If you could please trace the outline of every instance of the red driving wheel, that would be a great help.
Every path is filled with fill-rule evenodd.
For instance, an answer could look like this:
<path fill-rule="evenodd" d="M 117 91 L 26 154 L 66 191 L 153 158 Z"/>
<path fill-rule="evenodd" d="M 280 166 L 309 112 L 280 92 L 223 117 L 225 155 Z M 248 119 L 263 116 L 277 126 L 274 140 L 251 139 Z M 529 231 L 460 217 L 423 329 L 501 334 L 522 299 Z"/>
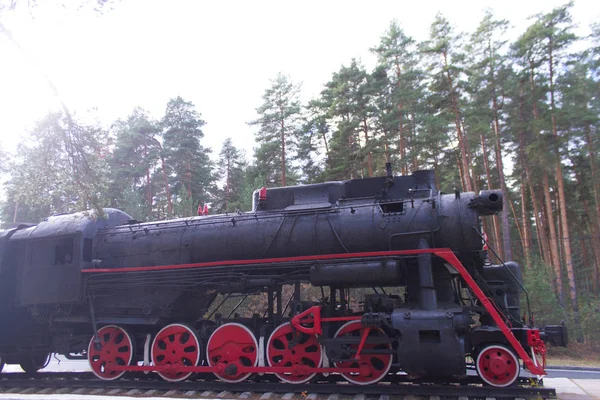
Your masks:
<path fill-rule="evenodd" d="M 343 377 L 350 382 L 359 385 L 367 385 L 376 383 L 385 377 L 391 368 L 393 358 L 392 354 L 369 354 L 364 352 L 371 350 L 391 350 L 392 346 L 388 343 L 384 344 L 369 344 L 368 342 L 363 345 L 363 350 L 357 360 L 353 360 L 340 362 L 336 362 L 335 366 L 341 368 L 360 368 L 360 373 L 342 373 Z M 360 321 L 350 321 L 339 328 L 334 337 L 352 337 L 361 338 L 366 329 Z M 378 337 L 387 337 L 386 333 L 380 328 L 371 328 L 367 338 Z M 360 344 L 357 343 L 350 346 L 356 352 Z"/>
<path fill-rule="evenodd" d="M 99 345 L 95 343 L 94 336 L 90 341 L 88 348 L 88 360 L 93 373 L 99 378 L 103 380 L 114 380 L 120 378 L 126 371 L 115 371 L 110 367 L 117 366 L 129 366 L 133 358 L 133 343 L 131 338 L 127 332 L 121 327 L 114 325 L 107 325 L 98 330 Z"/>
<path fill-rule="evenodd" d="M 484 382 L 492 386 L 499 387 L 505 387 L 511 385 L 518 378 L 520 370 L 520 365 L 517 358 L 511 350 L 504 346 L 500 345 L 490 345 L 482 349 L 477 358 L 476 363 L 476 368 L 477 372 Z"/>
<path fill-rule="evenodd" d="M 226 382 L 235 383 L 243 381 L 252 374 L 240 372 L 240 367 L 247 367 L 256 366 L 258 362 L 258 346 L 257 341 L 253 333 L 246 327 L 238 323 L 227 323 L 216 329 L 209 338 L 207 345 L 206 355 L 209 366 L 215 366 L 220 369 L 220 372 L 214 372 L 217 377 Z"/>
<path fill-rule="evenodd" d="M 173 365 L 174 366 L 196 366 L 200 359 L 201 350 L 198 338 L 192 329 L 182 324 L 175 323 L 166 326 L 160 330 L 154 339 L 151 349 L 151 359 L 155 366 Z M 164 380 L 176 382 L 187 379 L 193 372 L 183 372 L 175 371 L 157 372 Z"/>
<path fill-rule="evenodd" d="M 294 340 L 294 332 L 290 323 L 284 323 L 275 329 L 269 338 L 267 345 L 267 361 L 269 366 L 274 367 L 289 367 L 292 372 L 281 374 L 275 374 L 280 380 L 290 383 L 306 383 L 316 375 L 316 373 L 305 373 L 294 371 L 294 367 L 299 367 L 306 366 L 319 368 L 322 363 L 322 349 L 316 335 L 310 335 L 297 331 L 298 338 L 292 348 L 289 348 L 289 344 Z"/>

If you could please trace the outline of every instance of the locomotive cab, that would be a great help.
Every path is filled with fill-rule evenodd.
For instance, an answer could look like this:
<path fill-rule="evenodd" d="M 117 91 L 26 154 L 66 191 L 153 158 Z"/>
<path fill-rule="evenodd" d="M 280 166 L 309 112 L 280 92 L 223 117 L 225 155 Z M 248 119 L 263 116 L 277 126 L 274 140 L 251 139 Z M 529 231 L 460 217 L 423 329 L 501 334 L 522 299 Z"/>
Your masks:
<path fill-rule="evenodd" d="M 83 291 L 81 270 L 92 266 L 93 254 L 93 241 L 99 229 L 111 226 L 126 224 L 132 218 L 124 212 L 113 209 L 104 209 L 104 215 L 99 216 L 93 211 L 49 217 L 38 225 L 17 231 L 11 239 L 15 255 L 16 281 L 17 291 L 15 301 L 15 306 L 27 306 L 47 304 L 73 303 L 81 300 Z"/>

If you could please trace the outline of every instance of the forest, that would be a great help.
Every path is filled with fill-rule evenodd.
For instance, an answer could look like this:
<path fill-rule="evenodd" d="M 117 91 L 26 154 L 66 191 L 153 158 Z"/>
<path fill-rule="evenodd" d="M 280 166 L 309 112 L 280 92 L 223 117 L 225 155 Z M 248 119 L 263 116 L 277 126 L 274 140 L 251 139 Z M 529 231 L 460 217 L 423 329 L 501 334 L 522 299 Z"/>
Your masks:
<path fill-rule="evenodd" d="M 164 114 L 157 119 L 140 107 L 108 126 L 82 123 L 65 108 L 41 119 L 13 153 L 0 148 L 4 198 L 0 206 L 0 217 L 5 226 L 23 222 L 37 222 L 50 215 L 104 207 L 121 208 L 139 221 L 195 216 L 199 206 L 209 205 L 210 213 L 249 211 L 252 191 L 263 186 L 272 187 L 385 175 L 385 162 L 391 162 L 397 175 L 424 169 L 435 169 L 438 188 L 446 192 L 502 188 L 506 211 L 483 222 L 496 260 L 514 260 L 520 262 L 538 323 L 566 320 L 574 341 L 600 346 L 600 181 L 598 165 L 600 137 L 600 24 L 591 25 L 588 36 L 578 38 L 571 14 L 572 2 L 548 12 L 531 17 L 529 26 L 512 42 L 505 39 L 510 23 L 487 12 L 475 32 L 461 33 L 440 13 L 430 25 L 430 37 L 422 42 L 416 41 L 395 22 L 382 29 L 382 36 L 369 50 L 377 57 L 377 65 L 368 71 L 360 60 L 352 59 L 332 74 L 317 97 L 302 102 L 302 85 L 283 73 L 273 78 L 261 97 L 257 94 L 256 120 L 248 121 L 248 131 L 255 135 L 256 145 L 252 155 L 247 155 L 228 137 L 217 152 L 205 146 L 202 113 L 191 102 L 179 97 L 168 99 Z"/>

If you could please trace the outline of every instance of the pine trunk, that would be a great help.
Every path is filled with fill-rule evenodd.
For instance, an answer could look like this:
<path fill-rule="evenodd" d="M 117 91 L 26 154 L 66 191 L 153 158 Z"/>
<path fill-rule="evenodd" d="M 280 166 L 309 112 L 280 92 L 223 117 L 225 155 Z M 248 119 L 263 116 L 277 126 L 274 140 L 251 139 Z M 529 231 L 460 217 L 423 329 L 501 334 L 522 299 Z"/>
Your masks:
<path fill-rule="evenodd" d="M 554 222 L 554 216 L 551 199 L 549 180 L 548 173 L 542 165 L 543 196 L 545 203 L 545 207 L 546 213 L 541 216 L 544 221 L 544 225 L 549 227 L 549 244 L 551 265 L 555 272 L 556 286 L 558 293 L 559 305 L 564 306 L 564 295 L 560 259 L 556 232 L 556 228 Z M 535 73 L 533 60 L 530 60 L 530 82 L 532 98 L 532 104 L 535 124 L 539 124 L 540 119 L 535 96 Z M 539 132 L 535 132 L 537 133 L 539 137 Z"/>
<path fill-rule="evenodd" d="M 560 257 L 558 245 L 558 238 L 556 230 L 553 208 L 552 203 L 552 199 L 549 188 L 550 187 L 548 173 L 544 170 L 542 179 L 543 187 L 545 212 L 542 216 L 543 220 L 543 224 L 549 228 L 549 246 L 551 263 L 550 264 L 553 268 L 555 273 L 558 298 L 561 306 L 564 306 L 564 293 Z"/>
<path fill-rule="evenodd" d="M 408 175 L 408 166 L 406 158 L 406 143 L 404 133 L 404 121 L 403 102 L 399 101 L 397 106 L 399 117 L 399 121 L 398 125 L 399 131 L 399 150 L 401 162 L 401 175 Z M 401 68 L 397 57 L 395 58 L 396 76 L 396 86 L 399 90 L 400 87 Z"/>
<path fill-rule="evenodd" d="M 350 179 L 352 179 L 356 178 L 355 173 L 355 164 L 354 157 L 355 159 L 354 150 L 354 134 L 352 133 L 348 135 L 348 154 L 350 155 L 351 159 L 349 163 L 350 173 Z"/>
<path fill-rule="evenodd" d="M 403 107 L 402 103 L 398 103 L 399 119 L 399 150 L 401 162 L 401 171 L 402 175 L 408 175 L 407 166 L 406 154 L 405 141 L 404 132 L 403 111 Z"/>
<path fill-rule="evenodd" d="M 281 129 L 280 135 L 281 145 L 281 185 L 285 187 L 286 185 L 286 153 L 285 130 L 285 122 L 282 118 L 280 121 Z"/>
<path fill-rule="evenodd" d="M 475 170 L 475 166 L 476 165 L 472 164 L 473 169 L 469 168 L 466 170 L 468 171 L 467 176 L 471 179 L 472 191 L 478 194 L 479 190 L 479 180 L 477 174 Z M 463 135 L 464 138 L 468 137 L 466 128 L 463 121 L 461 119 L 461 123 Z M 472 159 L 470 149 L 467 144 L 466 149 L 467 160 L 471 161 Z"/>
<path fill-rule="evenodd" d="M 19 200 L 17 199 L 15 199 L 15 203 L 13 217 L 13 224 L 16 224 L 18 216 L 19 204 Z"/>
<path fill-rule="evenodd" d="M 567 208 L 561 159 L 558 139 L 559 141 L 555 112 L 556 114 L 554 97 L 553 42 L 552 37 L 550 37 L 549 44 L 549 60 L 550 86 L 551 114 L 552 131 L 555 142 L 556 168 L 556 177 L 558 189 L 559 211 L 563 233 L 562 241 L 569 285 L 569 292 L 572 306 L 574 313 L 574 321 L 577 328 L 579 328 L 579 309 L 577 295 L 577 291 L 573 266 L 571 247 L 569 235 Z M 579 336 L 577 339 L 579 343 L 583 341 L 583 337 Z"/>
<path fill-rule="evenodd" d="M 493 241 L 494 245 L 494 249 L 500 259 L 499 261 L 503 260 L 504 256 L 502 250 L 501 242 L 500 229 L 496 216 L 494 215 L 492 219 L 493 229 L 493 234 L 494 238 Z M 487 151 L 487 147 L 485 141 L 485 136 L 482 132 L 481 136 L 480 134 L 482 151 L 484 167 L 486 173 L 486 177 L 488 182 L 488 190 L 492 181 L 491 172 L 490 172 L 488 156 Z"/>
<path fill-rule="evenodd" d="M 522 242 L 523 253 L 525 261 L 525 265 L 530 268 L 531 264 L 531 239 L 530 220 L 529 220 L 526 200 L 525 176 L 522 176 L 521 179 L 520 191 L 521 201 L 521 224 L 523 228 L 521 236 Z M 514 220 L 517 220 L 516 215 Z"/>
<path fill-rule="evenodd" d="M 582 263 L 582 265 L 586 267 L 592 265 L 590 261 L 586 241 L 581 239 L 579 242 L 580 249 L 577 250 L 580 252 Z M 592 293 L 595 289 L 595 278 L 594 273 L 595 269 L 593 267 L 588 276 L 586 276 L 584 281 L 585 285 L 585 289 L 587 293 Z M 584 238 L 584 233 L 583 228 L 586 224 L 578 224 L 576 228 L 579 237 Z M 590 284 L 594 285 L 590 288 Z"/>
<path fill-rule="evenodd" d="M 534 216 L 536 227 L 537 238 L 540 250 L 540 253 L 545 264 L 552 266 L 552 259 L 550 251 L 550 245 L 546 233 L 546 228 L 547 224 L 545 220 L 545 214 L 543 210 L 543 202 L 540 206 L 533 183 L 533 178 L 531 174 L 529 165 L 524 160 L 525 172 L 526 176 L 534 213 Z M 556 283 L 556 279 L 554 286 L 558 293 L 558 289 Z"/>
<path fill-rule="evenodd" d="M 231 155 L 229 154 L 228 153 L 227 158 L 226 182 L 225 195 L 225 211 L 228 212 L 229 210 L 228 205 L 229 207 L 230 195 L 230 186 L 231 164 Z"/>
<path fill-rule="evenodd" d="M 151 191 L 150 170 L 149 168 L 146 168 L 146 199 L 149 209 L 150 214 L 152 211 L 152 204 Z M 144 158 L 146 161 L 147 157 L 148 152 L 146 143 L 144 143 Z"/>
<path fill-rule="evenodd" d="M 463 165 L 461 161 L 460 155 L 457 152 L 456 157 L 457 161 L 459 176 L 461 183 L 463 192 L 464 191 L 467 184 L 466 185 L 465 179 L 465 175 Z"/>
<path fill-rule="evenodd" d="M 186 180 L 187 194 L 189 199 L 192 199 L 192 176 L 191 165 L 189 161 L 187 161 L 186 166 Z M 188 216 L 193 216 L 194 211 L 193 208 L 193 204 L 190 200 L 190 207 L 188 210 Z"/>
<path fill-rule="evenodd" d="M 577 181 L 577 185 L 583 206 L 583 215 L 580 222 L 580 227 L 587 226 L 592 236 L 590 239 L 590 246 L 592 249 L 592 253 L 594 256 L 594 271 L 593 276 L 594 288 L 594 292 L 598 294 L 598 280 L 600 276 L 600 232 L 598 226 L 587 217 L 592 214 L 588 203 L 586 194 L 583 190 L 583 181 L 576 167 L 574 170 L 575 174 L 575 178 Z M 581 233 L 580 235 L 582 238 L 581 242 L 583 243 L 585 234 Z M 574 160 L 570 160 L 573 165 L 577 165 Z M 584 265 L 590 265 L 584 262 Z"/>
<path fill-rule="evenodd" d="M 418 159 L 415 149 L 417 148 L 416 139 L 417 132 L 416 131 L 415 113 L 412 114 L 411 133 L 411 139 L 410 143 L 411 147 L 413 150 L 413 155 L 412 164 L 413 172 L 419 170 L 419 166 Z"/>
<path fill-rule="evenodd" d="M 165 188 L 165 190 L 167 198 L 167 206 L 169 215 L 172 216 L 173 212 L 173 207 L 171 195 L 170 186 L 168 181 L 168 177 L 166 169 L 166 163 L 163 156 L 161 155 L 160 157 L 161 161 L 163 180 Z"/>
<path fill-rule="evenodd" d="M 372 155 L 369 144 L 369 140 L 368 127 L 366 118 L 362 120 L 363 124 L 363 128 L 365 140 L 365 147 L 368 149 L 367 160 L 368 177 L 373 177 Z"/>
<path fill-rule="evenodd" d="M 386 130 L 384 129 L 382 130 L 384 137 L 384 158 L 386 163 L 389 162 L 389 151 L 388 138 L 388 134 Z"/>
<path fill-rule="evenodd" d="M 494 57 L 494 52 L 490 41 L 488 39 L 488 55 L 490 63 L 491 101 L 492 99 L 493 123 L 493 129 L 495 140 L 495 153 L 497 170 L 501 189 L 506 203 L 510 203 L 507 186 L 506 186 L 501 148 L 500 134 L 499 111 L 501 107 L 498 103 L 496 93 L 496 83 Z M 503 252 L 505 259 L 512 260 L 512 253 L 510 235 L 510 229 L 508 217 L 508 211 L 505 207 L 501 214 L 502 226 Z"/>
<path fill-rule="evenodd" d="M 536 226 L 536 234 L 542 259 L 547 266 L 552 266 L 549 242 L 546 232 L 546 227 L 544 207 L 543 203 L 538 203 L 536 192 L 533 184 L 531 175 L 527 171 L 527 176 L 528 186 L 533 207 Z M 554 279 L 554 286 L 557 291 L 557 286 Z M 528 165 L 525 169 L 529 170 Z"/>
<path fill-rule="evenodd" d="M 159 157 L 160 157 L 162 173 L 163 177 L 163 181 L 167 198 L 167 207 L 169 216 L 173 216 L 173 208 L 171 192 L 168 177 L 165 160 L 163 156 L 163 149 L 161 143 L 155 138 L 151 140 L 157 147 L 159 151 Z"/>
<path fill-rule="evenodd" d="M 596 218 L 594 223 L 591 219 L 587 219 L 592 233 L 591 246 L 594 252 L 596 263 L 594 287 L 597 294 L 600 276 L 600 179 L 596 167 L 595 152 L 590 124 L 584 127 L 589 156 L 592 181 L 592 189 L 595 206 L 595 210 Z M 586 215 L 589 216 L 593 214 L 586 210 Z"/>
<path fill-rule="evenodd" d="M 323 129 L 322 133 L 322 137 L 326 153 L 327 157 L 329 158 L 330 155 L 329 150 L 329 146 L 328 141 L 326 135 L 326 133 Z"/>
<path fill-rule="evenodd" d="M 513 203 L 507 191 L 507 196 L 505 199 L 505 203 L 509 204 L 510 210 L 511 214 L 512 213 L 519 236 L 522 244 L 524 241 L 524 237 L 522 228 L 519 222 L 519 218 L 518 217 Z M 512 253 L 510 258 L 507 258 L 507 260 L 512 260 Z"/>
<path fill-rule="evenodd" d="M 528 217 L 526 202 L 526 185 L 529 189 L 533 208 L 534 218 L 536 226 L 536 231 L 540 254 L 543 261 L 547 264 L 549 258 L 545 250 L 545 245 L 544 230 L 539 217 L 540 216 L 537 197 L 534 192 L 529 166 L 525 151 L 526 144 L 525 137 L 525 133 L 522 128 L 519 133 L 519 141 L 518 158 L 520 163 L 524 168 L 522 173 L 521 192 L 521 204 L 522 224 L 527 233 L 526 235 L 526 241 L 524 246 L 525 258 L 527 265 L 530 265 L 531 259 L 531 254 L 533 243 L 530 227 L 530 221 Z M 525 122 L 524 111 L 525 96 L 524 83 L 522 79 L 520 82 L 518 117 L 520 122 L 524 127 Z"/>
<path fill-rule="evenodd" d="M 434 159 L 434 179 L 435 187 L 439 190 L 440 190 L 439 171 L 439 152 L 436 144 L 436 147 Z"/>
<path fill-rule="evenodd" d="M 454 87 L 447 60 L 447 54 L 444 50 L 443 56 L 449 88 L 449 94 L 453 112 L 454 113 L 456 130 L 460 151 L 460 162 L 462 166 L 463 174 L 463 191 L 472 192 L 473 188 L 469 171 L 468 146 L 466 142 L 466 139 L 463 135 L 461 124 L 460 109 L 459 111 L 458 101 L 454 92 Z"/>
<path fill-rule="evenodd" d="M 579 174 L 576 173 L 576 177 L 584 209 L 584 213 L 580 221 L 579 226 L 582 248 L 584 248 L 585 238 L 584 240 L 585 235 L 582 228 L 587 225 L 591 235 L 590 243 L 594 260 L 592 263 L 587 257 L 586 250 L 582 250 L 582 255 L 585 257 L 583 265 L 587 267 L 592 266 L 593 273 L 591 277 L 593 284 L 595 294 L 598 292 L 598 285 L 600 261 L 600 247 L 597 242 L 598 238 L 600 238 L 600 234 L 596 225 L 587 218 L 590 214 L 589 204 L 583 192 L 581 180 Z"/>
<path fill-rule="evenodd" d="M 576 315 L 579 311 L 577 296 L 577 291 L 573 267 L 572 254 L 569 233 L 566 200 L 564 189 L 564 181 L 562 171 L 562 165 L 559 157 L 557 161 L 556 170 L 556 177 L 558 184 L 559 212 L 563 233 L 562 241 L 565 261 L 566 263 L 567 273 L 569 284 L 569 292 L 572 306 Z M 578 338 L 580 343 L 584 338 Z M 554 115 L 552 118 L 554 126 Z"/>
<path fill-rule="evenodd" d="M 597 174 L 596 166 L 595 161 L 595 152 L 590 125 L 586 125 L 584 129 L 585 129 L 586 141 L 587 143 L 590 162 L 591 174 L 593 183 L 592 187 L 594 200 L 596 209 L 596 225 L 599 230 L 600 228 L 600 178 Z"/>
<path fill-rule="evenodd" d="M 493 96 L 494 119 L 493 128 L 495 139 L 495 153 L 497 169 L 501 190 L 504 196 L 506 202 L 510 202 L 503 169 L 503 165 L 501 149 L 499 120 L 498 111 L 498 107 L 495 96 Z M 512 260 L 512 255 L 510 233 L 510 229 L 508 217 L 508 211 L 506 207 L 501 214 L 503 246 L 503 252 L 505 259 Z"/>

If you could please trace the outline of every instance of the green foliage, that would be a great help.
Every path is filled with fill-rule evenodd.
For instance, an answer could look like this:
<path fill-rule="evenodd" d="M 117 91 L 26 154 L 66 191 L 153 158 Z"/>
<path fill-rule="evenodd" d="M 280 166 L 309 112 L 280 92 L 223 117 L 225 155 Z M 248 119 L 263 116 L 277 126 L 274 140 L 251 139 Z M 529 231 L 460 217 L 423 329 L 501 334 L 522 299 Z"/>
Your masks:
<path fill-rule="evenodd" d="M 569 336 L 571 341 L 580 334 L 582 334 L 586 343 L 595 344 L 600 344 L 600 299 L 585 294 L 580 301 L 579 315 L 581 328 L 581 332 L 577 331 L 576 324 L 573 323 L 574 319 L 574 315 L 572 310 L 563 308 L 560 305 L 557 297 L 553 290 L 551 282 L 554 278 L 551 268 L 538 259 L 535 259 L 524 277 L 524 286 L 528 293 L 532 312 L 537 326 L 543 326 L 547 324 L 556 324 L 564 320 L 569 329 Z M 521 302 L 523 310 L 525 310 L 526 300 L 522 295 Z"/>
<path fill-rule="evenodd" d="M 227 138 L 224 142 L 219 156 L 218 169 L 218 176 L 222 183 L 222 187 L 217 190 L 213 204 L 213 210 L 217 213 L 235 212 L 239 210 L 249 210 L 247 200 L 242 197 L 247 194 L 245 193 L 246 175 L 245 170 L 247 167 L 242 152 L 233 145 L 231 138 Z"/>
<path fill-rule="evenodd" d="M 375 128 L 381 135 L 379 142 L 386 150 L 385 158 L 391 160 L 403 173 L 407 173 L 409 169 L 418 169 L 419 159 L 423 160 L 421 149 L 427 147 L 428 136 L 426 130 L 420 129 L 424 124 L 423 116 L 427 113 L 424 109 L 425 87 L 423 70 L 419 62 L 420 58 L 417 41 L 406 35 L 397 22 L 392 22 L 382 38 L 379 45 L 370 50 L 378 55 L 378 65 L 372 74 L 371 83 L 375 108 L 374 119 Z M 397 152 L 391 151 L 397 143 Z"/>
<path fill-rule="evenodd" d="M 545 265 L 538 258 L 531 263 L 524 276 L 524 286 L 529 295 L 531 310 L 534 316 L 537 325 L 542 326 L 546 324 L 554 324 L 558 321 L 565 320 L 569 317 L 567 311 L 561 308 L 552 287 L 552 282 L 554 278 L 550 267 Z M 526 299 L 522 296 L 521 303 L 525 311 Z"/>
<path fill-rule="evenodd" d="M 10 221 L 38 222 L 49 215 L 79 211 L 89 209 L 97 209 L 103 204 L 108 182 L 106 163 L 103 156 L 106 150 L 106 134 L 101 129 L 81 125 L 59 113 L 52 113 L 37 123 L 30 136 L 19 145 L 17 155 L 10 163 L 10 179 L 5 185 L 7 197 L 2 207 L 2 220 Z"/>
<path fill-rule="evenodd" d="M 321 99 L 313 103 L 321 108 L 323 115 L 315 121 L 327 121 L 331 134 L 329 141 L 329 152 L 327 156 L 327 168 L 324 174 L 325 180 L 336 180 L 362 177 L 367 176 L 367 158 L 369 153 L 373 153 L 374 148 L 373 133 L 370 122 L 374 110 L 371 100 L 371 85 L 368 78 L 368 74 L 360 63 L 353 59 L 349 67 L 342 66 L 339 71 L 334 73 L 330 81 L 325 84 L 325 88 L 321 93 Z M 321 130 L 325 131 L 325 127 L 321 125 Z"/>
<path fill-rule="evenodd" d="M 259 146 L 255 151 L 256 164 L 268 187 L 278 185 L 283 186 L 292 184 L 298 179 L 294 174 L 295 169 L 290 160 L 294 158 L 294 154 L 297 149 L 299 129 L 301 118 L 301 108 L 299 98 L 300 85 L 292 82 L 289 77 L 279 73 L 275 79 L 271 81 L 271 85 L 262 96 L 263 104 L 255 110 L 259 116 L 257 120 L 250 122 L 250 126 L 257 126 L 256 141 Z"/>
<path fill-rule="evenodd" d="M 139 188 L 133 187 L 126 188 L 120 196 L 120 198 L 116 206 L 118 208 L 130 215 L 135 220 L 144 222 L 148 220 L 148 210 L 145 204 L 144 196 L 141 192 Z"/>
<path fill-rule="evenodd" d="M 179 191 L 175 197 L 175 200 L 173 204 L 173 217 L 177 218 L 181 218 L 192 217 L 197 215 L 197 205 L 196 208 L 193 199 L 185 188 L 186 187 L 180 186 Z"/>
<path fill-rule="evenodd" d="M 201 145 L 201 140 L 204 136 L 202 128 L 205 124 L 192 102 L 186 101 L 180 97 L 169 100 L 161 125 L 164 131 L 163 136 L 163 151 L 173 193 L 182 193 L 186 191 L 188 197 L 192 199 L 193 204 L 209 202 L 213 189 L 215 179 L 212 169 L 212 163 L 209 158 L 210 150 Z M 190 215 L 195 211 L 191 208 L 186 214 Z"/>
<path fill-rule="evenodd" d="M 600 299 L 587 296 L 586 295 L 581 301 L 579 312 L 580 321 L 585 341 L 585 343 L 593 344 L 597 347 L 600 346 Z"/>
<path fill-rule="evenodd" d="M 110 172 L 109 201 L 111 205 L 116 207 L 123 202 L 134 209 L 137 215 L 136 219 L 147 220 L 151 217 L 153 192 L 151 175 L 154 168 L 158 161 L 162 150 L 158 137 L 160 133 L 160 129 L 156 121 L 152 121 L 144 110 L 136 108 L 126 120 L 117 120 L 113 126 L 116 134 L 114 148 L 107 160 Z M 139 198 L 140 204 L 134 207 L 131 203 L 140 193 L 145 193 Z M 123 196 L 129 196 L 126 200 Z"/>

